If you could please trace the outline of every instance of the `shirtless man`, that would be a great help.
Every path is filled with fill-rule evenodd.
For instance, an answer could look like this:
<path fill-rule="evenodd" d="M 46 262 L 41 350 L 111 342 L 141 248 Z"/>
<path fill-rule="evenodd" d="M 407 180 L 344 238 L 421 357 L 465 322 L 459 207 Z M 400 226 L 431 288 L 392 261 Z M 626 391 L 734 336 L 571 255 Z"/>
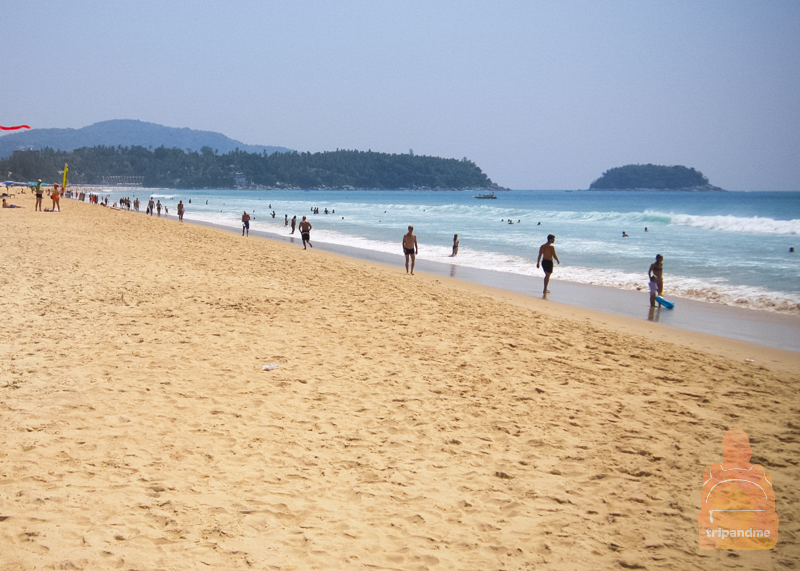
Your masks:
<path fill-rule="evenodd" d="M 245 211 L 244 210 L 241 221 L 242 219 L 243 226 L 242 235 L 245 236 L 245 235 L 249 236 L 249 227 L 250 215 Z"/>
<path fill-rule="evenodd" d="M 663 256 L 660 254 L 658 254 L 654 263 L 650 265 L 648 272 L 648 278 L 651 279 L 654 277 L 658 285 L 658 296 L 663 295 Z"/>
<path fill-rule="evenodd" d="M 177 208 L 179 220 L 181 222 L 183 221 L 184 211 L 185 213 L 185 208 L 182 202 L 183 201 L 179 201 Z"/>
<path fill-rule="evenodd" d="M 413 234 L 414 226 L 408 226 L 408 233 L 403 236 L 402 245 L 405 256 L 405 265 L 407 273 L 409 272 L 409 256 L 411 261 L 410 272 L 413 276 L 415 264 L 415 257 L 418 252 L 418 248 L 417 237 Z"/>
<path fill-rule="evenodd" d="M 313 248 L 313 245 L 310 241 L 310 231 L 312 228 L 311 222 L 307 221 L 306 216 L 303 216 L 301 221 L 299 225 L 299 231 L 300 229 L 304 249 L 306 249 L 306 243 Z"/>
<path fill-rule="evenodd" d="M 548 287 L 551 275 L 553 271 L 553 259 L 560 265 L 560 261 L 557 256 L 556 251 L 554 246 L 555 236 L 551 234 L 547 238 L 547 242 L 540 247 L 537 259 L 536 267 L 539 268 L 541 261 L 541 266 L 545 274 L 544 283 L 544 289 L 543 293 L 550 293 Z"/>

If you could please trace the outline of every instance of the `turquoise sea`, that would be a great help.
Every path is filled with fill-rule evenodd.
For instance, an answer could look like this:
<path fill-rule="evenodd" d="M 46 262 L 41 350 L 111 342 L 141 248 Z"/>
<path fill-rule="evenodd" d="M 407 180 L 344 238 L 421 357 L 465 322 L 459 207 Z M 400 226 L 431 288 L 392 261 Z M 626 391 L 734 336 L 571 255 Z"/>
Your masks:
<path fill-rule="evenodd" d="M 556 246 L 561 265 L 556 267 L 553 279 L 646 291 L 648 267 L 658 253 L 665 255 L 665 295 L 761 310 L 800 315 L 800 192 L 558 191 L 498 191 L 496 200 L 476 199 L 477 191 L 306 191 L 110 189 L 102 193 L 112 202 L 124 196 L 139 198 L 143 206 L 150 196 L 168 206 L 173 215 L 180 199 L 186 205 L 186 219 L 240 228 L 242 211 L 252 214 L 251 229 L 287 235 L 284 218 L 308 216 L 313 225 L 312 238 L 317 247 L 334 244 L 400 255 L 400 241 L 408 225 L 414 225 L 420 246 L 419 258 L 462 266 L 517 274 L 542 276 L 535 266 L 538 249 L 550 233 L 556 235 Z M 450 257 L 453 235 L 458 233 L 461 247 L 457 258 Z"/>

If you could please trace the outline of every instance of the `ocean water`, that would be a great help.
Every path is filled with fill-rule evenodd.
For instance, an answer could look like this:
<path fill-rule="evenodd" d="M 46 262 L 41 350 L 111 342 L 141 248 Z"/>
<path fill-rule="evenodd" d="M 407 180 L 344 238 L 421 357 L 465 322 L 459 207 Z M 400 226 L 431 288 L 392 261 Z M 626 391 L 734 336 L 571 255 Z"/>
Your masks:
<path fill-rule="evenodd" d="M 401 255 L 400 241 L 409 224 L 414 226 L 419 242 L 419 258 L 481 269 L 525 275 L 542 275 L 535 265 L 539 247 L 552 232 L 561 265 L 556 267 L 553 279 L 647 291 L 647 270 L 657 254 L 664 255 L 665 295 L 761 310 L 800 315 L 800 192 L 557 191 L 498 191 L 496 200 L 475 199 L 476 191 L 285 191 L 125 189 L 105 191 L 112 202 L 123 196 L 140 198 L 142 212 L 150 195 L 168 206 L 173 215 L 180 199 L 186 206 L 185 219 L 215 223 L 240 229 L 242 211 L 252 214 L 251 229 L 280 234 L 288 233 L 283 216 L 307 216 L 313 225 L 312 239 L 318 248 L 330 243 Z M 457 258 L 450 258 L 453 235 L 458 233 L 461 246 Z M 312 207 L 319 207 L 321 214 L 311 214 Z"/>

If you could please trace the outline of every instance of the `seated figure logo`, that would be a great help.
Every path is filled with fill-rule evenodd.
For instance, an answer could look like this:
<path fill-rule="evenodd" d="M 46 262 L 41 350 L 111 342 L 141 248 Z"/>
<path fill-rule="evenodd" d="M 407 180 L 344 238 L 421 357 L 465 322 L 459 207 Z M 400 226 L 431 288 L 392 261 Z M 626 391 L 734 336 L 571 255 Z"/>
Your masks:
<path fill-rule="evenodd" d="M 699 521 L 699 545 L 701 549 L 757 550 L 773 548 L 777 543 L 779 522 L 775 507 L 775 495 L 772 485 L 772 479 L 762 466 L 750 464 L 751 449 L 748 437 L 742 429 L 735 427 L 727 432 L 723 439 L 723 464 L 713 464 L 704 474 Z"/>

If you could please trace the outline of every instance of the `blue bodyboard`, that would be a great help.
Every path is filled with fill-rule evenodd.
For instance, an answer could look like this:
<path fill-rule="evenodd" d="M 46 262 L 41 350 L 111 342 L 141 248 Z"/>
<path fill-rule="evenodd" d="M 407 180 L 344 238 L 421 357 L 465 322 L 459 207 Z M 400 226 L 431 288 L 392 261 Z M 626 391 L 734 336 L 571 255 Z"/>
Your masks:
<path fill-rule="evenodd" d="M 668 309 L 673 309 L 675 305 L 675 303 L 668 300 L 660 296 L 656 296 L 656 301 L 662 306 L 667 308 Z"/>

